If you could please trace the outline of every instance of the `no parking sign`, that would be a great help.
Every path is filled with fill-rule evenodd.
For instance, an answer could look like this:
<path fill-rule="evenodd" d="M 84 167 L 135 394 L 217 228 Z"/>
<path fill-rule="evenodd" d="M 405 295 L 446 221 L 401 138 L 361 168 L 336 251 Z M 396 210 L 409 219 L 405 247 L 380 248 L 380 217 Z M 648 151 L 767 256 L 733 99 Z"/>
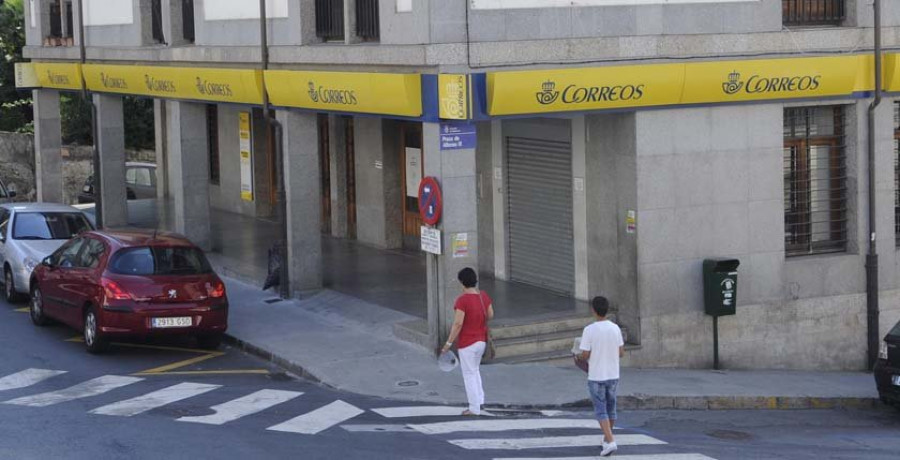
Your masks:
<path fill-rule="evenodd" d="M 442 209 L 442 198 L 440 186 L 434 177 L 429 176 L 422 179 L 419 189 L 418 198 L 420 215 L 425 223 L 432 226 L 436 225 L 440 220 Z"/>

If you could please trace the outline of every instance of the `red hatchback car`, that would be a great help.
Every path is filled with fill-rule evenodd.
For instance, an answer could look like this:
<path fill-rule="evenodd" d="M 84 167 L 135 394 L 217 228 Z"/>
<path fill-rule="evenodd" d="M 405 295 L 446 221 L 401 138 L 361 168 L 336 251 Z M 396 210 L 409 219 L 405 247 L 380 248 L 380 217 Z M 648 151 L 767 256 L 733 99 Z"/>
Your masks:
<path fill-rule="evenodd" d="M 194 335 L 202 348 L 217 348 L 227 327 L 228 303 L 224 284 L 214 272 L 202 251 L 185 238 L 176 234 L 136 231 L 94 232 L 85 233 L 67 242 L 35 268 L 32 274 L 30 312 L 32 320 L 36 325 L 44 325 L 51 318 L 83 331 L 87 351 L 94 353 L 105 351 L 111 339 L 136 338 L 164 335 Z"/>

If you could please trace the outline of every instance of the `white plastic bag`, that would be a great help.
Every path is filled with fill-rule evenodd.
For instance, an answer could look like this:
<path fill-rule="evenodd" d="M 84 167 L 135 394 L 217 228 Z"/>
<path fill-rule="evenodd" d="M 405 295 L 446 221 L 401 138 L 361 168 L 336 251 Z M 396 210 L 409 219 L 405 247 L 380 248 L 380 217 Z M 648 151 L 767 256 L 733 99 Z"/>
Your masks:
<path fill-rule="evenodd" d="M 448 351 L 441 354 L 438 359 L 438 365 L 439 369 L 445 372 L 450 372 L 454 370 L 459 365 L 459 361 L 457 357 L 453 351 L 448 350 Z"/>

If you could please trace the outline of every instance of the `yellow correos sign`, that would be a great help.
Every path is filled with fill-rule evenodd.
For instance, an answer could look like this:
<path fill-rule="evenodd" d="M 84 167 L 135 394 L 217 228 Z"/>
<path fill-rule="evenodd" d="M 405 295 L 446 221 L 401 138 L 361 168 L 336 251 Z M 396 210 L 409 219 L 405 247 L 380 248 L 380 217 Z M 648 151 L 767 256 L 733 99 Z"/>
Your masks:
<path fill-rule="evenodd" d="M 684 81 L 684 66 L 679 64 L 653 66 L 653 72 L 648 72 L 647 66 L 613 67 L 491 73 L 487 75 L 487 91 L 488 111 L 489 115 L 506 115 L 596 110 L 677 104 Z"/>
<path fill-rule="evenodd" d="M 81 64 L 75 63 L 33 63 L 35 72 L 41 88 L 45 88 L 69 90 L 81 90 L 83 87 L 82 83 Z"/>
<path fill-rule="evenodd" d="M 471 115 L 469 109 L 469 90 L 468 75 L 462 74 L 440 74 L 438 77 L 439 95 L 439 116 L 441 119 L 460 120 L 464 120 L 469 119 Z"/>
<path fill-rule="evenodd" d="M 14 67 L 15 79 L 15 84 L 16 88 L 26 89 L 33 88 L 38 88 L 41 86 L 34 64 L 30 63 L 15 63 Z"/>
<path fill-rule="evenodd" d="M 416 117 L 422 116 L 422 104 L 421 75 L 415 74 L 354 73 L 337 72 L 293 71 L 274 70 L 265 72 L 266 84 L 271 101 L 274 105 L 278 106 L 340 112 L 364 113 Z"/>
<path fill-rule="evenodd" d="M 193 68 L 87 64 L 83 66 L 84 78 L 88 89 L 92 91 L 163 98 L 250 104 L 262 104 L 262 72 L 258 70 L 203 68 Z"/>

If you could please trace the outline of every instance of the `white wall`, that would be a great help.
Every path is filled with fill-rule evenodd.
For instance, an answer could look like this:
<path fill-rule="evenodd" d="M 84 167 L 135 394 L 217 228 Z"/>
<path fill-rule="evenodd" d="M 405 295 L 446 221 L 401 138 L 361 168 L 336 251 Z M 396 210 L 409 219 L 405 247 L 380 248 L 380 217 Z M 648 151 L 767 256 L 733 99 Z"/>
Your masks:
<path fill-rule="evenodd" d="M 506 9 L 539 8 L 582 6 L 637 5 L 662 4 L 693 3 L 721 3 L 744 2 L 756 2 L 760 0 L 471 0 L 471 9 Z"/>
<path fill-rule="evenodd" d="M 206 21 L 225 20 L 259 19 L 259 2 L 251 0 L 205 0 L 203 7 L 203 16 Z M 288 0 L 267 0 L 267 10 L 266 14 L 268 18 L 288 18 Z"/>
<path fill-rule="evenodd" d="M 133 5 L 131 1 L 117 0 L 84 0 L 85 13 L 84 14 L 85 25 L 90 26 L 125 25 L 134 23 Z"/>

